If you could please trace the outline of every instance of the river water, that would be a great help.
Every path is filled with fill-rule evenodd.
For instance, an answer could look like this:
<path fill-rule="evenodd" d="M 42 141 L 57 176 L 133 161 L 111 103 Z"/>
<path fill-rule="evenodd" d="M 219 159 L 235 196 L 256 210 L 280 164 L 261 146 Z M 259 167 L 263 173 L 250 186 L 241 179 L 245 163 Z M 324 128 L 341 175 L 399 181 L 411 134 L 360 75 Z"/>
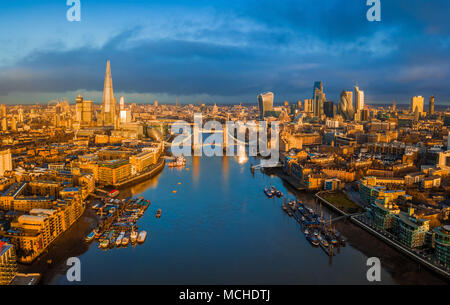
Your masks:
<path fill-rule="evenodd" d="M 156 177 L 122 192 L 121 196 L 143 196 L 151 201 L 150 207 L 138 222 L 139 230 L 145 230 L 149 233 L 144 244 L 133 247 L 110 249 L 106 251 L 97 248 L 97 242 L 93 242 L 85 253 L 79 256 L 81 263 L 81 284 L 369 284 L 366 278 L 368 256 L 350 245 L 340 248 L 339 253 L 330 260 L 322 249 L 312 247 L 300 230 L 300 225 L 281 210 L 282 198 L 268 199 L 263 192 L 264 186 L 273 185 L 292 198 L 296 196 L 278 176 L 269 176 L 259 171 L 252 174 L 249 166 L 258 162 L 254 159 L 240 159 L 236 157 L 187 157 L 186 169 L 172 169 L 167 167 Z M 382 267 L 381 274 L 382 284 L 396 284 L 390 273 Z M 316 206 L 310 194 L 298 193 L 297 197 L 310 206 Z M 59 274 L 50 282 L 54 284 L 69 284 L 64 274 Z M 162 209 L 162 218 L 156 219 L 155 214 L 158 208 Z"/>

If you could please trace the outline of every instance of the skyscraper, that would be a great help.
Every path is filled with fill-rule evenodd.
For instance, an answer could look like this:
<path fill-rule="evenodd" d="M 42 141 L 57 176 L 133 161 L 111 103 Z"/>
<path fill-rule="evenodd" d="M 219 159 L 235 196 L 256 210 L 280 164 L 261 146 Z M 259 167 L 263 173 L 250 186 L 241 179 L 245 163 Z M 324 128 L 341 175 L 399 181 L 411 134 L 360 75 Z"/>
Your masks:
<path fill-rule="evenodd" d="M 356 86 L 354 87 L 355 95 L 355 111 L 356 113 L 361 112 L 364 108 L 364 91 L 360 90 L 358 86 Z"/>
<path fill-rule="evenodd" d="M 411 111 L 414 113 L 416 113 L 416 110 L 419 114 L 419 116 L 423 113 L 424 99 L 422 96 L 414 96 L 411 100 Z"/>
<path fill-rule="evenodd" d="M 304 102 L 304 112 L 307 113 L 313 113 L 314 106 L 314 102 L 313 99 L 305 99 Z"/>
<path fill-rule="evenodd" d="M 319 117 L 321 117 L 324 113 L 323 107 L 325 100 L 326 102 L 325 94 L 323 89 L 323 85 L 322 81 L 317 81 L 314 83 L 313 92 L 313 100 L 314 106 L 313 108 L 314 116 Z"/>
<path fill-rule="evenodd" d="M 107 61 L 107 64 L 105 76 L 103 96 L 102 102 L 101 119 L 103 126 L 112 126 L 116 123 L 117 113 L 116 99 L 114 98 L 112 78 L 111 74 L 110 61 Z"/>
<path fill-rule="evenodd" d="M 267 111 L 271 111 L 273 110 L 273 106 L 274 94 L 271 92 L 267 92 L 257 96 L 258 102 L 260 115 L 260 119 L 263 120 L 265 115 Z"/>
<path fill-rule="evenodd" d="M 433 96 L 431 96 L 429 100 L 429 115 L 433 115 L 434 114 L 435 102 L 435 97 Z"/>
<path fill-rule="evenodd" d="M 353 92 L 351 91 L 342 91 L 340 98 L 339 105 L 339 112 L 345 120 L 351 120 L 354 118 L 353 101 Z"/>
<path fill-rule="evenodd" d="M 325 116 L 329 118 L 333 118 L 335 116 L 336 112 L 336 108 L 333 102 L 331 101 L 325 101 L 324 104 L 324 112 Z"/>

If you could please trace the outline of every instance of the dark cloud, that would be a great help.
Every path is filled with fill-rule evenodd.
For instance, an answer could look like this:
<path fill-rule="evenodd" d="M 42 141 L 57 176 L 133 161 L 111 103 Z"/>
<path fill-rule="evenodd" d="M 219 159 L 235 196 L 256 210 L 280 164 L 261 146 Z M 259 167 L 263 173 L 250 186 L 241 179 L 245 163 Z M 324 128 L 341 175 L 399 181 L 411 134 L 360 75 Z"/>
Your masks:
<path fill-rule="evenodd" d="M 328 99 L 336 100 L 340 92 L 357 84 L 364 90 L 370 102 L 390 102 L 393 98 L 405 103 L 413 94 L 437 95 L 440 101 L 450 101 L 449 79 L 450 61 L 450 0 L 426 1 L 382 1 L 382 23 L 371 23 L 366 20 L 366 0 L 327 0 L 281 1 L 257 0 L 232 2 L 220 0 L 214 2 L 201 0 L 191 4 L 200 7 L 209 7 L 225 21 L 213 28 L 201 28 L 189 37 L 139 38 L 147 29 L 143 26 L 124 31 L 113 37 L 101 47 L 82 46 L 68 50 L 55 48 L 36 51 L 0 72 L 0 95 L 15 92 L 63 92 L 81 89 L 101 91 L 106 60 L 111 59 L 115 90 L 131 93 L 146 93 L 176 95 L 195 95 L 204 94 L 224 97 L 255 96 L 262 91 L 273 90 L 278 100 L 310 98 L 314 80 L 324 80 Z M 160 5 L 164 7 L 179 6 L 184 2 L 168 1 Z M 247 22 L 248 28 L 239 29 L 230 25 L 243 21 Z M 186 30 L 196 26 L 185 21 Z"/>

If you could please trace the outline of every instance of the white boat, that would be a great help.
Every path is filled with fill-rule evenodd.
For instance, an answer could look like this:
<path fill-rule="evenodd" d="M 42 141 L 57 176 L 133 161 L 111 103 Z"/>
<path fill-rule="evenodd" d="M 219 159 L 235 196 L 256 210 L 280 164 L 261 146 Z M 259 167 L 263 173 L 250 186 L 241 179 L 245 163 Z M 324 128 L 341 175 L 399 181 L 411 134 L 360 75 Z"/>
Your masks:
<path fill-rule="evenodd" d="M 138 241 L 139 243 L 143 243 L 145 241 L 147 234 L 147 232 L 145 231 L 141 231 L 138 236 L 137 242 Z"/>
<path fill-rule="evenodd" d="M 122 236 L 120 235 L 116 240 L 115 244 L 117 247 L 121 247 L 120 246 L 122 242 Z"/>
<path fill-rule="evenodd" d="M 132 231 L 130 237 L 130 239 L 132 243 L 136 242 L 138 235 L 138 234 L 136 231 Z"/>
<path fill-rule="evenodd" d="M 123 237 L 122 240 L 122 246 L 127 246 L 129 242 L 129 238 L 127 237 Z"/>

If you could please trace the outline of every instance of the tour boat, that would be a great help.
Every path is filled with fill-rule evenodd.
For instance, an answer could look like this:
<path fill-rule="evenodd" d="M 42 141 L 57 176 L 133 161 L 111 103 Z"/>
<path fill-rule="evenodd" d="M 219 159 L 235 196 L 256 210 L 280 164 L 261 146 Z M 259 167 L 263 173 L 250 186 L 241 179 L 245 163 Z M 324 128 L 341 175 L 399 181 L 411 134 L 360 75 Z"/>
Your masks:
<path fill-rule="evenodd" d="M 147 234 L 147 232 L 145 231 L 141 231 L 138 236 L 137 242 L 138 241 L 139 243 L 143 243 L 145 241 Z"/>

